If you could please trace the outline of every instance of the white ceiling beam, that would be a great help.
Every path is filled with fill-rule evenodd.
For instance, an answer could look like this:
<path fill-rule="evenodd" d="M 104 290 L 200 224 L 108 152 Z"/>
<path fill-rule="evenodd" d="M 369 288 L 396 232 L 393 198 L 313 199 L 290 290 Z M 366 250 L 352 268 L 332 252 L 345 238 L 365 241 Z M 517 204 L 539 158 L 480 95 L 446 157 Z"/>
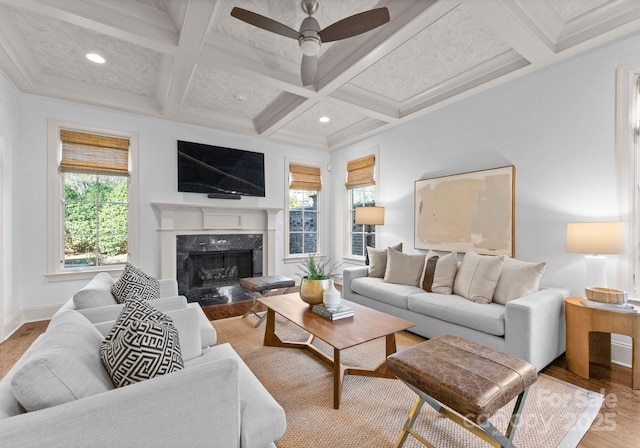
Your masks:
<path fill-rule="evenodd" d="M 180 51 L 174 59 L 164 103 L 163 116 L 170 119 L 176 116 L 185 99 L 199 56 L 200 51 L 209 28 L 214 12 L 215 4 L 210 2 L 196 1 L 191 1 L 186 12 L 179 44 Z M 161 66 L 166 69 L 166 65 Z"/>
<path fill-rule="evenodd" d="M 28 10 L 34 13 L 43 15 L 69 23 L 100 33 L 104 34 L 160 52 L 174 55 L 177 49 L 178 37 L 175 31 L 169 30 L 174 27 L 167 15 L 160 25 L 149 22 L 137 15 L 127 14 L 128 8 L 119 11 L 115 11 L 103 6 L 106 2 L 98 4 L 87 3 L 79 0 L 48 0 L 44 3 L 33 0 L 0 0 L 1 3 Z M 127 4 L 138 2 L 123 2 Z"/>
<path fill-rule="evenodd" d="M 462 0 L 465 7 L 472 11 L 474 15 L 493 31 L 497 36 L 532 63 L 544 63 L 552 59 L 555 54 L 553 47 L 549 42 L 545 42 L 544 37 L 539 29 L 533 28 L 533 22 L 525 17 L 524 11 L 517 9 L 516 5 L 512 3 L 509 7 L 501 1 L 490 1 Z"/>

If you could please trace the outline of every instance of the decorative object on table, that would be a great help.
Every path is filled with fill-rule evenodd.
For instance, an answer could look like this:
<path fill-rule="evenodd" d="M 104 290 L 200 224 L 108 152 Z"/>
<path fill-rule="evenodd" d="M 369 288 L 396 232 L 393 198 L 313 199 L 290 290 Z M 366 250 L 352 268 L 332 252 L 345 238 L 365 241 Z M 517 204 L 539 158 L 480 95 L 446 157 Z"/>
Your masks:
<path fill-rule="evenodd" d="M 589 308 L 593 308 L 611 311 L 623 312 L 628 313 L 640 313 L 640 306 L 631 304 L 627 302 L 622 303 L 618 304 L 593 301 L 585 297 L 581 297 L 581 303 L 585 306 Z"/>
<path fill-rule="evenodd" d="M 594 286 L 607 287 L 605 271 L 607 258 L 601 254 L 623 254 L 628 252 L 628 245 L 626 227 L 623 222 L 579 222 L 575 223 L 568 223 L 566 238 L 566 252 L 591 254 L 585 256 L 587 268 L 586 279 L 586 287 Z"/>
<path fill-rule="evenodd" d="M 515 246 L 515 165 L 498 168 L 419 180 L 415 182 L 414 203 L 414 234 L 415 248 L 449 252 L 466 252 L 471 250 L 483 255 L 507 255 L 514 258 Z"/>
<path fill-rule="evenodd" d="M 300 296 L 303 301 L 311 305 L 319 304 L 323 302 L 323 298 L 324 290 L 329 288 L 332 283 L 331 279 L 337 266 L 337 263 L 331 263 L 330 260 L 321 261 L 317 261 L 312 254 L 299 264 L 299 272 L 302 277 L 300 288 Z"/>
<path fill-rule="evenodd" d="M 346 318 L 354 316 L 355 312 L 353 308 L 342 305 L 338 305 L 338 307 L 333 309 L 329 309 L 325 304 L 318 304 L 312 306 L 312 311 L 330 320 L 337 320 Z"/>
<path fill-rule="evenodd" d="M 323 293 L 323 304 L 327 310 L 335 310 L 339 307 L 341 300 L 341 295 L 339 291 L 335 287 L 333 279 L 330 279 L 330 284 L 329 288 L 325 289 Z"/>
<path fill-rule="evenodd" d="M 620 305 L 627 302 L 627 292 L 625 291 L 616 289 L 599 287 L 588 287 L 584 289 L 587 300 L 603 303 Z"/>
<path fill-rule="evenodd" d="M 378 206 L 364 206 L 355 208 L 355 224 L 365 226 L 365 245 L 364 249 L 365 257 L 365 261 L 368 266 L 369 260 L 367 248 L 368 246 L 374 247 L 371 240 L 372 234 L 372 226 L 379 225 L 384 225 L 385 210 L 384 207 Z"/>

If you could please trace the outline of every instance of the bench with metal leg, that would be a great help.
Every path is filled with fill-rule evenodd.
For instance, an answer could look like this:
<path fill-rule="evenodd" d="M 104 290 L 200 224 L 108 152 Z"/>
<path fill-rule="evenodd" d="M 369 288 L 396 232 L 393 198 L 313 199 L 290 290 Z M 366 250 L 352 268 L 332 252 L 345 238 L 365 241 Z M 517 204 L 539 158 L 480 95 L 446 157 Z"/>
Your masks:
<path fill-rule="evenodd" d="M 520 416 L 522 412 L 529 386 L 537 381 L 537 373 L 534 366 L 519 358 L 456 336 L 442 335 L 387 357 L 387 370 L 400 379 L 417 394 L 418 398 L 395 443 L 394 447 L 402 447 L 409 434 L 428 447 L 434 446 L 414 430 L 413 426 L 424 404 L 428 404 L 442 415 L 452 420 L 496 447 L 514 447 L 513 440 Z M 494 413 L 515 399 L 516 401 L 509 424 L 504 434 L 488 420 Z"/>
<path fill-rule="evenodd" d="M 260 310 L 260 304 L 255 300 L 259 297 L 264 297 L 270 295 L 276 291 L 282 294 L 289 292 L 289 289 L 295 286 L 295 282 L 293 279 L 279 275 L 271 275 L 273 276 L 254 277 L 240 278 L 239 284 L 245 288 L 253 294 L 253 306 L 244 314 L 243 319 L 252 314 L 259 318 L 254 327 L 260 326 L 266 317 L 266 312 Z"/>

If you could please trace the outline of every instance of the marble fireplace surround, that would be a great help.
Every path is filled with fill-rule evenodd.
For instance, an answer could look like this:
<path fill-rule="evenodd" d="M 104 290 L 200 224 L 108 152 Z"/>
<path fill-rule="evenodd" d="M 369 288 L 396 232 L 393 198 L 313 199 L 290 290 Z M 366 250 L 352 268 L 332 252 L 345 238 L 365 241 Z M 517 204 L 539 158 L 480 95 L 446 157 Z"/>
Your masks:
<path fill-rule="evenodd" d="M 183 235 L 207 234 L 211 235 L 234 234 L 262 234 L 263 248 L 263 275 L 274 275 L 276 270 L 276 235 L 278 215 L 283 209 L 258 207 L 253 208 L 223 207 L 216 205 L 184 203 L 151 203 L 158 223 L 158 230 L 160 237 L 160 278 L 176 278 L 176 236 Z"/>

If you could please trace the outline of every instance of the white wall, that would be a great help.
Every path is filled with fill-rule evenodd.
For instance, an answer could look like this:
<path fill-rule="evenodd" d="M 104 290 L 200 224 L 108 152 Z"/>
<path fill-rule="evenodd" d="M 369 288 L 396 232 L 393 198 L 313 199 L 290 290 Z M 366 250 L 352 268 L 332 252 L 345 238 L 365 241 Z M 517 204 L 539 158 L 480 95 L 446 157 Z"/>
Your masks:
<path fill-rule="evenodd" d="M 15 160 L 14 153 L 19 145 L 20 123 L 20 108 L 19 93 L 0 71 L 0 106 L 3 110 L 0 114 L 1 123 L 0 142 L 0 181 L 2 185 L 0 189 L 2 209 L 2 241 L 0 245 L 2 259 L 1 291 L 3 299 L 1 316 L 5 319 L 18 313 L 22 307 L 22 298 L 17 292 L 12 281 L 14 270 L 12 260 L 16 251 L 13 236 L 14 222 L 13 218 L 14 200 L 14 189 L 13 185 Z M 0 340 L 4 337 L 3 326 L 0 324 Z"/>
<path fill-rule="evenodd" d="M 14 239 L 13 256 L 9 258 L 14 270 L 8 278 L 14 286 L 13 293 L 5 296 L 7 313 L 6 318 L 21 308 L 31 311 L 31 315 L 37 315 L 38 308 L 45 307 L 43 314 L 51 311 L 50 305 L 59 305 L 68 299 L 74 291 L 86 284 L 87 280 L 51 282 L 46 278 L 47 254 L 46 228 L 47 224 L 46 207 L 47 119 L 53 119 L 119 130 L 139 132 L 140 228 L 140 267 L 153 275 L 158 275 L 160 266 L 158 224 L 150 203 L 155 202 L 190 202 L 214 204 L 224 207 L 230 206 L 284 208 L 285 202 L 285 156 L 325 163 L 329 162 L 329 153 L 325 151 L 305 149 L 253 137 L 241 136 L 200 127 L 120 113 L 22 94 L 20 113 L 12 127 L 20 129 L 20 138 L 11 148 L 12 156 L 13 228 L 8 240 Z M 176 143 L 178 139 L 256 151 L 265 152 L 266 184 L 267 197 L 263 198 L 243 198 L 238 201 L 210 200 L 203 194 L 177 193 L 177 150 Z M 277 259 L 282 264 L 283 250 L 280 246 Z"/>
<path fill-rule="evenodd" d="M 619 209 L 615 160 L 615 84 L 617 68 L 640 60 L 640 37 L 634 37 L 546 68 L 433 112 L 406 124 L 333 153 L 334 183 L 337 192 L 344 172 L 344 163 L 369 148 L 380 147 L 379 204 L 386 207 L 385 225 L 378 228 L 381 248 L 402 241 L 406 252 L 416 251 L 413 247 L 413 182 L 418 179 L 514 164 L 517 170 L 516 223 L 516 257 L 523 260 L 548 262 L 542 283 L 570 288 L 573 294 L 583 295 L 585 276 L 583 255 L 566 253 L 564 247 L 567 221 L 618 220 Z M 342 257 L 344 195 L 336 194 L 333 257 Z M 617 257 L 611 256 L 608 265 L 609 286 L 615 286 Z"/>

